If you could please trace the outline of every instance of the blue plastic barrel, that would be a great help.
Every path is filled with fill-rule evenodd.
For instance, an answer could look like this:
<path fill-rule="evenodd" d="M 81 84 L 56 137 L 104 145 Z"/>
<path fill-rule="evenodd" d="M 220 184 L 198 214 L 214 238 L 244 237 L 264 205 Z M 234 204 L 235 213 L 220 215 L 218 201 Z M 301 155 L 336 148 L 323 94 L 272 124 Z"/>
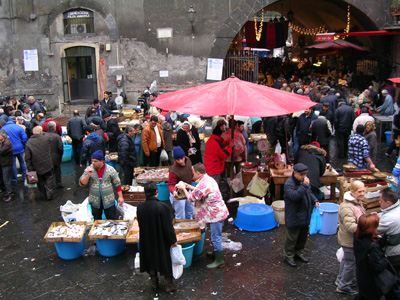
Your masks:
<path fill-rule="evenodd" d="M 392 132 L 391 131 L 387 131 L 385 132 L 387 144 L 389 145 L 390 144 L 391 136 Z"/>
<path fill-rule="evenodd" d="M 187 268 L 191 266 L 192 262 L 192 260 L 194 252 L 195 243 L 185 243 L 187 244 L 182 244 L 182 251 L 186 261 L 186 263 L 183 267 L 183 268 Z"/>
<path fill-rule="evenodd" d="M 338 214 L 339 206 L 338 204 L 330 203 L 322 203 L 320 204 L 321 224 L 321 229 L 320 234 L 327 235 L 331 235 L 336 234 L 338 226 Z"/>
<path fill-rule="evenodd" d="M 195 242 L 194 253 L 195 256 L 202 254 L 204 246 L 205 234 L 205 232 L 203 232 L 201 233 L 202 239 L 200 240 Z"/>
<path fill-rule="evenodd" d="M 71 160 L 72 158 L 72 145 L 71 145 L 64 143 L 63 147 L 64 149 L 63 155 L 62 158 L 62 162 L 67 162 Z"/>
<path fill-rule="evenodd" d="M 55 245 L 57 252 L 59 257 L 65 260 L 70 260 L 75 259 L 81 257 L 84 253 L 84 251 L 85 237 L 83 237 L 81 242 L 56 242 Z"/>
<path fill-rule="evenodd" d="M 159 182 L 161 183 L 157 183 L 158 193 L 158 199 L 161 201 L 167 201 L 169 200 L 170 194 L 167 186 L 168 184 L 164 182 Z"/>
<path fill-rule="evenodd" d="M 96 244 L 98 248 L 99 254 L 106 257 L 112 257 L 121 254 L 124 250 L 124 248 L 126 241 L 125 239 L 103 239 L 99 240 L 96 240 Z"/>

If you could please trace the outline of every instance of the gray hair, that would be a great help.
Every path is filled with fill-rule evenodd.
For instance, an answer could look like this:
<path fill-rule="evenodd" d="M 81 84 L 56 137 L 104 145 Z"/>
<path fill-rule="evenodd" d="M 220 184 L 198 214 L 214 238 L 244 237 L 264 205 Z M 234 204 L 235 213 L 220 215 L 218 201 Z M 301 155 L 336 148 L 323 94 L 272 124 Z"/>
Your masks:
<path fill-rule="evenodd" d="M 7 132 L 6 131 L 2 129 L 1 131 L 0 129 L 0 135 L 4 137 L 5 138 L 9 137 L 8 136 Z"/>
<path fill-rule="evenodd" d="M 36 99 L 32 96 L 29 96 L 28 99 L 28 101 L 33 100 L 34 100 Z"/>
<path fill-rule="evenodd" d="M 131 125 L 127 125 L 125 129 L 125 133 L 131 132 L 133 130 L 133 126 Z"/>
<path fill-rule="evenodd" d="M 52 121 L 51 121 L 49 122 L 48 123 L 48 131 L 50 132 L 54 132 L 54 130 L 56 127 L 56 123 Z"/>
<path fill-rule="evenodd" d="M 165 120 L 165 116 L 164 116 L 160 114 L 158 117 L 159 121 L 160 121 L 164 122 Z"/>

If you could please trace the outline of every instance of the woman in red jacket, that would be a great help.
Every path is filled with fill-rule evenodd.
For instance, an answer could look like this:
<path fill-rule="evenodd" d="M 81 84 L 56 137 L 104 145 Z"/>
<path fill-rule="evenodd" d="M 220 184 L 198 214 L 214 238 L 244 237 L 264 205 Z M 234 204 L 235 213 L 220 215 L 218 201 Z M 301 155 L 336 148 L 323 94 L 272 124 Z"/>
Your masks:
<path fill-rule="evenodd" d="M 232 153 L 232 147 L 235 142 L 229 139 L 224 141 L 221 137 L 221 135 L 226 129 L 226 124 L 224 120 L 219 120 L 213 132 L 206 144 L 205 152 L 204 157 L 204 164 L 206 169 L 206 173 L 217 181 L 218 185 L 220 184 L 221 176 L 225 169 L 225 161 Z"/>

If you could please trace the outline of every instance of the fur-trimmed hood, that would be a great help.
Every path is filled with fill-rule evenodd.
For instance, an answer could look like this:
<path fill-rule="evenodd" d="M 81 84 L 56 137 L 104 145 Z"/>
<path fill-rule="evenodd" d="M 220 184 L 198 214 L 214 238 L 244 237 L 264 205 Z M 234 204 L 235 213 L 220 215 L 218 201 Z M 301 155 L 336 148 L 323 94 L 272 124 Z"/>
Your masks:
<path fill-rule="evenodd" d="M 315 149 L 315 150 L 320 152 L 321 153 L 325 156 L 326 156 L 326 152 L 325 150 L 315 146 L 311 145 L 305 145 L 301 146 L 301 149 L 305 149 L 306 150 L 311 149 Z"/>

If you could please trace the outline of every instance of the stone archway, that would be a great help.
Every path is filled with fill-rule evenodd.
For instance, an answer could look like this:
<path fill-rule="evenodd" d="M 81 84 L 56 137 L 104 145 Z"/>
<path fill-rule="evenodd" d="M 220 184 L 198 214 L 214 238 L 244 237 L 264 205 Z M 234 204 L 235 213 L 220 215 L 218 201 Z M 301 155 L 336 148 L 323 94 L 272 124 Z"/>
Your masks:
<path fill-rule="evenodd" d="M 210 52 L 209 57 L 218 58 L 224 58 L 229 48 L 231 42 L 239 31 L 248 20 L 252 16 L 262 9 L 279 1 L 271 0 L 263 1 L 261 0 L 256 0 L 251 7 L 247 1 L 241 1 L 238 5 L 232 12 L 227 19 L 223 22 L 221 27 L 217 34 L 213 45 Z M 344 1 L 336 3 L 335 4 L 347 5 L 348 3 L 356 9 L 356 15 L 359 18 L 365 18 L 365 21 L 370 29 L 368 30 L 381 30 L 390 16 L 388 5 L 386 1 L 372 0 L 366 5 L 365 0 L 355 0 L 351 1 Z"/>

